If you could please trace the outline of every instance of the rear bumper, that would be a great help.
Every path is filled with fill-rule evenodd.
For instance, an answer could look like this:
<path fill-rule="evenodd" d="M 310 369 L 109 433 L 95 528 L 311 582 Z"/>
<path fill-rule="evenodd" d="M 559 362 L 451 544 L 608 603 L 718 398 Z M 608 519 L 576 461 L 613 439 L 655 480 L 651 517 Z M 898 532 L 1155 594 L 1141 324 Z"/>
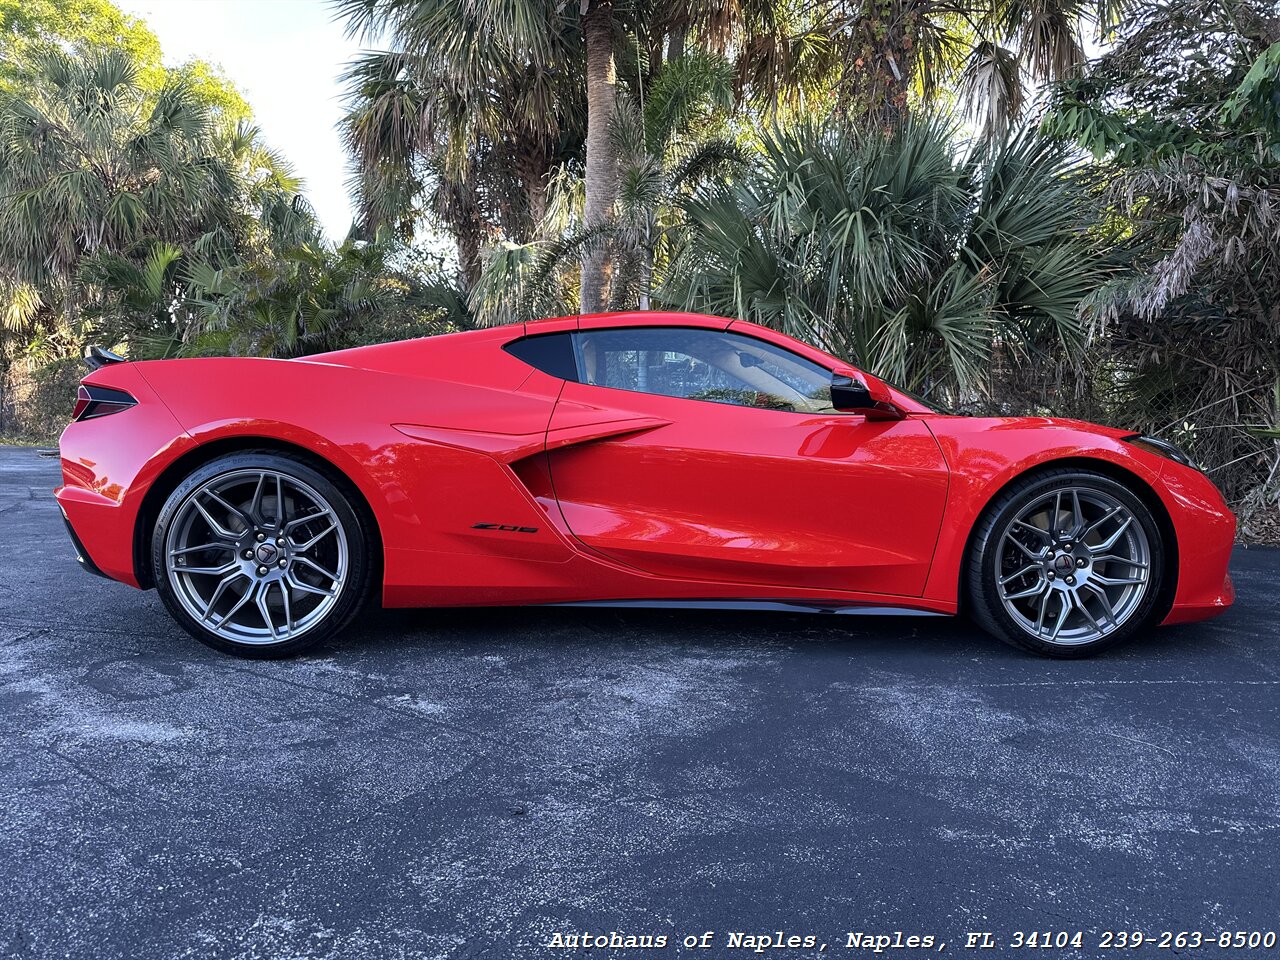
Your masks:
<path fill-rule="evenodd" d="M 77 561 L 83 570 L 91 574 L 108 579 L 107 575 L 96 565 L 76 533 L 63 508 L 61 512 L 63 521 L 75 552 Z"/>
<path fill-rule="evenodd" d="M 58 488 L 55 493 L 65 523 L 81 564 L 91 573 L 134 586 L 138 586 L 134 568 L 133 543 L 135 512 L 108 498 L 89 490 L 67 485 Z"/>

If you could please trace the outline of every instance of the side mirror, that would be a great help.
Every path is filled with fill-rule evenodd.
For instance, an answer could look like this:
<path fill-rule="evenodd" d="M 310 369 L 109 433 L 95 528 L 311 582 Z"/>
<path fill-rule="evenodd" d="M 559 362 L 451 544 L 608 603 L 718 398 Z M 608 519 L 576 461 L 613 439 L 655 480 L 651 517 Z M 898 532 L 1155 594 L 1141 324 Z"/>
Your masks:
<path fill-rule="evenodd" d="M 835 410 L 843 412 L 855 412 L 863 414 L 867 420 L 877 420 L 882 421 L 903 419 L 903 414 L 891 401 L 889 392 L 882 382 L 866 375 L 866 383 L 860 382 L 849 376 L 833 375 L 831 389 L 832 406 Z"/>
<path fill-rule="evenodd" d="M 866 385 L 855 380 L 851 377 L 838 375 L 832 377 L 831 392 L 832 406 L 838 411 L 847 412 L 868 410 L 875 407 L 876 403 Z"/>

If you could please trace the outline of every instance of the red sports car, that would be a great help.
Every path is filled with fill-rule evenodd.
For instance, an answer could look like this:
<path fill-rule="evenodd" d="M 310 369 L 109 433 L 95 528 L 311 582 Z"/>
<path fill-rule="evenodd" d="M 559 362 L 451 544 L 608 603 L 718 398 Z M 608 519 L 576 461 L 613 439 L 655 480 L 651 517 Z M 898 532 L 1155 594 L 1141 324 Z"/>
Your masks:
<path fill-rule="evenodd" d="M 1228 566 L 1235 521 L 1215 486 L 1171 444 L 1123 430 L 1050 418 L 976 418 L 950 415 L 802 342 L 750 323 L 706 316 L 647 312 L 554 319 L 287 360 L 239 358 L 128 362 L 95 348 L 61 447 L 64 483 L 56 493 L 83 566 L 141 589 L 155 587 L 176 620 L 197 638 L 222 651 L 257 657 L 293 654 L 339 631 L 376 592 L 385 606 L 554 604 L 760 608 L 839 613 L 969 614 L 988 632 L 1052 657 L 1087 655 L 1155 624 L 1208 619 L 1233 602 Z"/>

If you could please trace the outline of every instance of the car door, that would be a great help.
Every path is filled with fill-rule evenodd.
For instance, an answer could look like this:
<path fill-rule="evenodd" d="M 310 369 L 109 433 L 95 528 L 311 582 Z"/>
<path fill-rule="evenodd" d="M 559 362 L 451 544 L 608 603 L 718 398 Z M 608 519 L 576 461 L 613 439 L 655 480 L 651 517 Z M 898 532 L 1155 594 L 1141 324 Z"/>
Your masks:
<path fill-rule="evenodd" d="M 584 544 L 608 558 L 654 575 L 918 597 L 923 590 L 946 499 L 947 469 L 934 438 L 921 420 L 871 421 L 858 414 L 835 412 L 829 402 L 832 371 L 775 344 L 728 330 L 678 327 L 628 327 L 584 330 L 573 335 L 579 377 L 566 383 L 548 425 L 548 462 L 555 494 L 569 530 Z"/>

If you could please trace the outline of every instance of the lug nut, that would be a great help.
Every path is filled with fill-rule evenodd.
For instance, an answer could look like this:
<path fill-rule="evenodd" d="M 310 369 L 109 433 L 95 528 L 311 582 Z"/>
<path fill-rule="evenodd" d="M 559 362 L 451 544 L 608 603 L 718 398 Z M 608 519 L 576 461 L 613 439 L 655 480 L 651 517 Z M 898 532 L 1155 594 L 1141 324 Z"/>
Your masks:
<path fill-rule="evenodd" d="M 1065 579 L 1066 584 L 1070 585 L 1074 585 L 1076 581 L 1074 576 L 1067 576 Z"/>
<path fill-rule="evenodd" d="M 259 532 L 256 537 L 257 541 L 261 542 L 265 541 L 266 537 L 263 533 Z"/>
<path fill-rule="evenodd" d="M 258 574 L 261 576 L 268 574 L 268 568 L 264 566 L 260 566 L 258 569 Z"/>
<path fill-rule="evenodd" d="M 246 550 L 243 555 L 245 559 L 252 559 L 253 555 L 252 550 Z"/>
<path fill-rule="evenodd" d="M 1055 579 L 1056 574 L 1052 571 L 1048 571 L 1046 575 L 1047 579 L 1051 581 Z"/>
<path fill-rule="evenodd" d="M 277 538 L 276 543 L 279 546 L 284 546 L 286 541 L 282 538 Z"/>
<path fill-rule="evenodd" d="M 1082 568 L 1086 566 L 1086 560 L 1083 558 L 1077 558 L 1077 567 Z"/>
<path fill-rule="evenodd" d="M 281 569 L 287 566 L 287 560 L 283 559 L 279 560 L 278 565 Z"/>
<path fill-rule="evenodd" d="M 1064 551 L 1070 551 L 1074 549 L 1074 544 L 1069 542 L 1064 544 Z"/>

